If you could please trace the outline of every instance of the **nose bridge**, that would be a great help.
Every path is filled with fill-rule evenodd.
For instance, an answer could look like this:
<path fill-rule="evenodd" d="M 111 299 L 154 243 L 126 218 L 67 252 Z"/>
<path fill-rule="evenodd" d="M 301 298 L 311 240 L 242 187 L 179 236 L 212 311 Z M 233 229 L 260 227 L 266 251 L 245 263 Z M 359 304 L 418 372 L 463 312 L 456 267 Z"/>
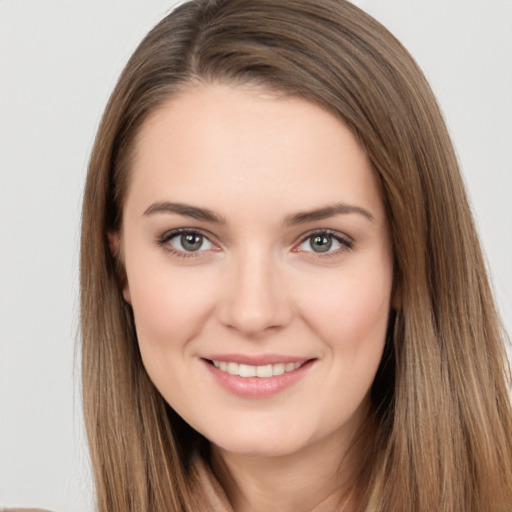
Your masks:
<path fill-rule="evenodd" d="M 247 247 L 233 256 L 233 260 L 230 266 L 228 282 L 226 288 L 226 295 L 221 308 L 223 322 L 227 325 L 238 330 L 245 335 L 256 335 L 264 332 L 271 328 L 275 329 L 284 326 L 289 322 L 291 310 L 283 280 L 282 271 L 278 262 L 270 250 L 254 247 Z"/>

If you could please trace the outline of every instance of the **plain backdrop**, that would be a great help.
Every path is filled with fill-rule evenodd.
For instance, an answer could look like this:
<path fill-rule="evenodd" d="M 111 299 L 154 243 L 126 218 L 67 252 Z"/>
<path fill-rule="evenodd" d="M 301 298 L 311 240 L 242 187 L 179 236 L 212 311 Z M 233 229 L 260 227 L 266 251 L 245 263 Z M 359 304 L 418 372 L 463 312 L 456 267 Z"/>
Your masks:
<path fill-rule="evenodd" d="M 40 506 L 62 512 L 93 511 L 92 489 L 80 409 L 79 374 L 76 362 L 78 293 L 77 285 L 80 202 L 88 157 L 101 113 L 124 63 L 146 32 L 177 3 L 167 0 L 0 0 L 0 506 Z M 512 0 L 360 0 L 357 4 L 381 21 L 405 44 L 426 73 L 441 104 L 461 162 L 505 324 L 511 333 L 512 327 Z"/>

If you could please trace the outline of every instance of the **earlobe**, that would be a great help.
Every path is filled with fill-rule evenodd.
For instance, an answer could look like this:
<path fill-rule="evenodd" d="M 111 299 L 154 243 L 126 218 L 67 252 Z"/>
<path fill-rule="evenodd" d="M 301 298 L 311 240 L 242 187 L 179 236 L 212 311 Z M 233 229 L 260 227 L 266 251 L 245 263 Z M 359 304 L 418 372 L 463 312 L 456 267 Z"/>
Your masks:
<path fill-rule="evenodd" d="M 128 282 L 126 278 L 125 281 L 123 288 L 123 297 L 126 302 L 131 305 L 131 297 Z"/>
<path fill-rule="evenodd" d="M 121 239 L 118 231 L 108 231 L 108 243 L 110 252 L 115 261 L 117 278 L 118 278 L 120 286 L 122 290 L 123 297 L 126 302 L 131 305 L 131 297 L 128 282 L 121 255 Z"/>
<path fill-rule="evenodd" d="M 108 236 L 109 249 L 111 254 L 114 258 L 117 258 L 119 254 L 120 244 L 120 236 L 118 231 L 109 231 L 107 236 Z"/>

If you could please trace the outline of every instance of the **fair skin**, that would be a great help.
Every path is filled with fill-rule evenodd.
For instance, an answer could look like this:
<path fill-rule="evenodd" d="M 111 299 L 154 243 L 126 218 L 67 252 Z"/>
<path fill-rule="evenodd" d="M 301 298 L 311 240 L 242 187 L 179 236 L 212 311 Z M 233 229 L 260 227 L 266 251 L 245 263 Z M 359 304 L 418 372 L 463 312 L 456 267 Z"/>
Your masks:
<path fill-rule="evenodd" d="M 302 99 L 278 97 L 255 88 L 195 84 L 170 100 L 147 119 L 136 142 L 121 232 L 112 236 L 114 246 L 118 246 L 126 268 L 125 300 L 132 305 L 142 358 L 148 374 L 165 399 L 192 426 L 211 441 L 214 470 L 236 512 L 261 511 L 299 512 L 311 510 L 352 477 L 358 453 L 344 458 L 350 443 L 365 421 L 369 405 L 369 391 L 382 355 L 390 306 L 393 269 L 388 226 L 379 188 L 367 157 L 348 128 L 328 112 Z"/>

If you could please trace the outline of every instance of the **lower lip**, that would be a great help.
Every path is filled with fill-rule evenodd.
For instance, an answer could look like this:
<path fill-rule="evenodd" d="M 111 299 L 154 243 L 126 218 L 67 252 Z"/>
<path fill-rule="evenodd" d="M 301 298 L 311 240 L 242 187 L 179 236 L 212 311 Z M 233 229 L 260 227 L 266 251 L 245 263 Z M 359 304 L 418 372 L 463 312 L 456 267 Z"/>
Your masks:
<path fill-rule="evenodd" d="M 246 398 L 266 398 L 277 394 L 292 386 L 305 376 L 312 366 L 315 360 L 309 360 L 296 370 L 271 377 L 242 377 L 238 375 L 232 375 L 217 368 L 206 360 L 202 360 L 206 367 L 221 387 L 235 395 Z"/>

